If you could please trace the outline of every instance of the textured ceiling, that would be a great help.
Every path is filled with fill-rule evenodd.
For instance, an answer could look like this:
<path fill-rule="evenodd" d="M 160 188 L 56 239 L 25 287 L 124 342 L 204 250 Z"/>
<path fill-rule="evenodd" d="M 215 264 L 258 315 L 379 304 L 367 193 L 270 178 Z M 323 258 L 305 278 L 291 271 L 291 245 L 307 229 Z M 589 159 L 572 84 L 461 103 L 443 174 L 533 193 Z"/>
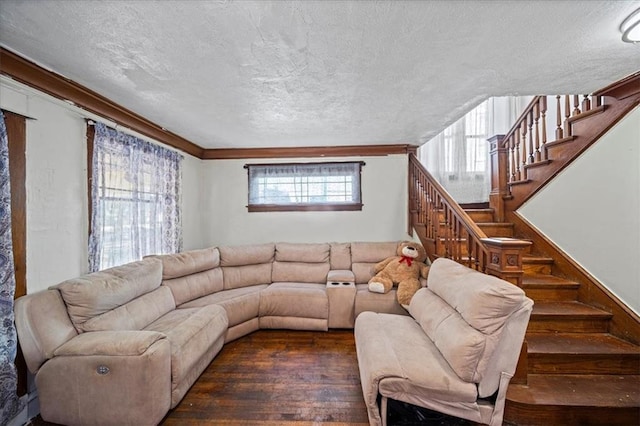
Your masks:
<path fill-rule="evenodd" d="M 274 147 L 408 143 L 421 144 L 489 96 L 571 93 L 588 93 L 640 69 L 640 47 L 621 42 L 618 26 L 624 18 L 640 6 L 640 1 L 244 1 L 133 0 L 125 1 L 0 0 L 0 45 L 97 92 L 204 148 Z"/>

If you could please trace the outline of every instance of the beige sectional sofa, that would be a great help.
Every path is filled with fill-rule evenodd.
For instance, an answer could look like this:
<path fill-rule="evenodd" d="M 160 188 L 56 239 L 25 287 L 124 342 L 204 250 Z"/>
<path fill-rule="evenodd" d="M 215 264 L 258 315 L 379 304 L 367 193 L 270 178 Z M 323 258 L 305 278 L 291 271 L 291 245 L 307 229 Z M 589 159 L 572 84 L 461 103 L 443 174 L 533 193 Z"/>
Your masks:
<path fill-rule="evenodd" d="M 19 340 L 29 370 L 35 375 L 42 419 L 68 425 L 151 425 L 159 423 L 169 410 L 177 405 L 225 343 L 264 328 L 315 330 L 355 327 L 356 347 L 364 396 L 371 425 L 385 424 L 388 397 L 493 425 L 501 424 L 507 385 L 514 372 L 532 304 L 516 286 L 466 268 L 446 259 L 438 259 L 431 267 L 426 288 L 419 289 L 406 310 L 397 303 L 395 291 L 385 294 L 369 292 L 367 284 L 373 273 L 373 264 L 395 254 L 399 242 L 355 242 L 351 243 L 304 244 L 280 243 L 206 248 L 169 255 L 161 255 L 76 278 L 16 300 L 15 309 Z"/>
<path fill-rule="evenodd" d="M 15 303 L 16 323 L 21 347 L 29 369 L 35 376 L 42 418 L 48 421 L 71 425 L 101 424 L 138 425 L 159 423 L 168 410 L 176 406 L 225 343 L 262 328 L 280 328 L 306 330 L 326 330 L 330 328 L 352 328 L 356 317 L 364 310 L 408 315 L 395 299 L 395 291 L 385 294 L 370 293 L 366 287 L 375 263 L 395 254 L 398 242 L 354 242 L 347 243 L 307 244 L 279 243 L 207 248 L 170 255 L 152 256 L 139 261 L 69 280 L 48 289 L 19 298 Z"/>

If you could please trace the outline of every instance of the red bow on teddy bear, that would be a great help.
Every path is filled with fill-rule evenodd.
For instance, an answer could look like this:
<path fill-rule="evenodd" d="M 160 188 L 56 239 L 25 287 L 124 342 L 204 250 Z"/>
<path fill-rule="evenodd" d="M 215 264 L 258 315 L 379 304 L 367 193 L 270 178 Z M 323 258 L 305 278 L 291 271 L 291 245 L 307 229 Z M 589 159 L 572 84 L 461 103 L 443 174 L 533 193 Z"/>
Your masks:
<path fill-rule="evenodd" d="M 399 263 L 402 263 L 406 261 L 407 265 L 407 266 L 411 267 L 413 259 L 413 258 L 406 256 L 403 255 L 399 261 Z"/>

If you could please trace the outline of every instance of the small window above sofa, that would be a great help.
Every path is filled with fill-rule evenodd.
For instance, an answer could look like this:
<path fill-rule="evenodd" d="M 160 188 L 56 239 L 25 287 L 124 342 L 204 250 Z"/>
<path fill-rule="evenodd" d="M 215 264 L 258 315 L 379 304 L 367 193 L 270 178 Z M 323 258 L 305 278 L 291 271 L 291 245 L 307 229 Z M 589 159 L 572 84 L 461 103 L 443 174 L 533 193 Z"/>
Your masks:
<path fill-rule="evenodd" d="M 361 189 L 361 168 L 364 162 L 328 162 L 320 163 L 245 164 L 248 171 L 248 212 L 285 211 L 357 211 L 362 210 Z"/>

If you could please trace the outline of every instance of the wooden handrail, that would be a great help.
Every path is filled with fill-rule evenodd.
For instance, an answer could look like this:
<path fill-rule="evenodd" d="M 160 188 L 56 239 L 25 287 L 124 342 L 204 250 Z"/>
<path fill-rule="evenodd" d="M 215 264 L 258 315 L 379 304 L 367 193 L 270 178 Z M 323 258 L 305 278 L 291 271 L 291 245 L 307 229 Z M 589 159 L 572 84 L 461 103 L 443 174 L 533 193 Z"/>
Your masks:
<path fill-rule="evenodd" d="M 433 176 L 429 173 L 412 153 L 409 157 L 409 178 L 410 226 L 423 225 L 424 229 L 425 247 L 431 260 L 440 257 L 447 257 L 466 265 L 471 268 L 484 272 L 486 271 L 489 253 L 482 241 L 487 236 Z"/>
<path fill-rule="evenodd" d="M 437 180 L 427 171 L 412 152 L 409 156 L 409 232 L 415 229 L 431 261 L 439 257 L 449 258 L 473 269 L 499 277 L 520 286 L 523 274 L 522 263 L 523 255 L 532 242 L 511 238 L 489 238 Z"/>
<path fill-rule="evenodd" d="M 574 139 L 573 130 L 573 123 L 603 110 L 602 97 L 598 95 L 582 95 L 584 99 L 580 100 L 580 95 L 556 95 L 554 96 L 535 96 L 503 139 L 501 147 L 507 150 L 508 159 L 506 165 L 508 169 L 506 176 L 508 185 L 515 185 L 528 182 L 528 172 L 529 168 L 547 164 L 550 160 L 547 148 Z"/>

